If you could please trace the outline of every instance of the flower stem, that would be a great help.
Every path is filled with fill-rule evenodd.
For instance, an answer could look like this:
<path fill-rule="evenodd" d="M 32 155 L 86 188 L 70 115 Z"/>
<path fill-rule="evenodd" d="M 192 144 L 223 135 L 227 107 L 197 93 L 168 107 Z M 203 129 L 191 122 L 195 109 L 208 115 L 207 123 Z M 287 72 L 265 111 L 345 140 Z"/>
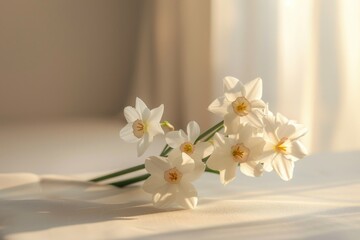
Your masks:
<path fill-rule="evenodd" d="M 169 147 L 170 148 L 167 148 L 165 152 L 164 151 L 163 155 L 159 155 L 162 156 L 166 157 L 168 154 L 173 148 Z"/>
<path fill-rule="evenodd" d="M 129 168 L 119 171 L 106 175 L 90 180 L 92 182 L 97 182 L 102 181 L 107 179 L 112 178 L 123 175 L 124 174 L 130 173 L 135 171 L 140 170 L 145 168 L 145 164 L 140 164 L 142 165 L 139 165 Z"/>
<path fill-rule="evenodd" d="M 204 140 L 206 142 L 210 140 L 217 132 L 221 130 L 224 126 L 223 125 L 221 126 L 217 129 Z"/>
<path fill-rule="evenodd" d="M 219 174 L 219 171 L 213 170 L 209 168 L 206 166 L 205 172 L 214 173 L 215 174 Z"/>
<path fill-rule="evenodd" d="M 136 166 L 119 171 L 109 174 L 96 178 L 89 180 L 92 182 L 98 182 L 123 175 L 129 173 L 144 169 L 145 168 L 145 164 L 141 164 Z M 213 137 L 215 133 L 219 131 L 223 126 L 223 121 L 221 121 L 203 133 L 196 139 L 195 144 L 202 139 L 210 134 L 212 134 L 205 140 L 207 141 Z M 160 156 L 166 157 L 168 154 L 172 149 L 167 143 L 160 154 Z M 134 179 L 141 178 L 139 177 L 135 178 L 127 179 L 129 180 Z M 124 182 L 127 181 L 127 180 L 124 180 Z M 141 175 L 144 176 L 146 175 Z"/>
<path fill-rule="evenodd" d="M 169 146 L 170 145 L 166 144 L 163 149 L 161 153 L 160 152 L 160 156 L 164 156 L 163 155 Z"/>
<path fill-rule="evenodd" d="M 195 144 L 202 139 L 217 129 L 221 126 L 223 126 L 224 121 L 222 121 L 218 123 L 217 124 L 210 128 L 206 131 L 203 133 L 196 139 L 194 144 Z"/>
<path fill-rule="evenodd" d="M 120 188 L 123 187 L 124 187 L 128 185 L 142 181 L 147 179 L 150 175 L 151 174 L 145 174 L 137 177 L 135 177 L 121 181 L 116 182 L 109 184 Z"/>

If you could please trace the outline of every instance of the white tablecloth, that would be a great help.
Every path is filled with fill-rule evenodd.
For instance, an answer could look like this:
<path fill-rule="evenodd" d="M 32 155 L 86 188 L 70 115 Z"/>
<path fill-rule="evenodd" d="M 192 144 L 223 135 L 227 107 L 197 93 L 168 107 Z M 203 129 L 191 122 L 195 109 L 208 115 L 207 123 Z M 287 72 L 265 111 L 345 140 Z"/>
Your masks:
<path fill-rule="evenodd" d="M 0 172 L 0 218 L 0 239 L 170 239 L 231 239 L 360 239 L 360 152 L 333 153 L 312 155 L 298 162 L 296 166 L 294 179 L 288 183 L 283 181 L 273 174 L 268 174 L 261 178 L 247 178 L 239 173 L 237 179 L 224 188 L 216 175 L 206 174 L 195 183 L 200 197 L 199 206 L 194 210 L 178 210 L 166 211 L 153 208 L 151 204 L 151 196 L 141 190 L 141 184 L 121 189 L 109 186 L 89 183 L 84 180 L 101 172 L 137 164 L 143 160 L 135 157 L 134 147 L 126 144 L 118 140 L 118 122 L 112 121 L 84 121 L 35 125 L 8 125 L 0 127 Z M 149 154 L 157 152 L 160 147 L 152 147 Z"/>

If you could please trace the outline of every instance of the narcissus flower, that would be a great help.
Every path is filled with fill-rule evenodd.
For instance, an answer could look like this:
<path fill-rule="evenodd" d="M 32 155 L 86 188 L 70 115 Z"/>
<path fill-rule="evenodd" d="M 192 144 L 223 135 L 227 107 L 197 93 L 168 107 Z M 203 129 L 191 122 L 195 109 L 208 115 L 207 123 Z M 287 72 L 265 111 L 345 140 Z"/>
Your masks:
<path fill-rule="evenodd" d="M 211 143 L 205 142 L 198 142 L 195 144 L 196 139 L 200 136 L 200 128 L 197 122 L 192 121 L 187 124 L 187 134 L 182 130 L 169 132 L 165 135 L 165 139 L 168 145 L 174 149 L 168 154 L 172 157 L 176 157 L 181 155 L 181 153 L 185 153 L 189 155 L 193 159 L 195 160 L 195 167 L 199 173 L 203 172 L 205 169 L 205 165 L 202 161 L 202 159 L 208 157 L 213 151 L 213 147 Z"/>
<path fill-rule="evenodd" d="M 226 137 L 218 133 L 216 133 L 214 140 L 215 149 L 213 153 L 207 161 L 207 166 L 212 169 L 220 171 L 220 180 L 224 185 L 235 179 L 237 167 L 240 165 L 241 172 L 248 176 L 262 176 L 262 164 L 258 160 L 261 155 L 262 157 L 265 141 L 260 137 L 253 136 L 255 129 L 248 125 L 240 125 L 238 134 Z"/>
<path fill-rule="evenodd" d="M 142 100 L 137 97 L 135 107 L 127 106 L 123 111 L 128 124 L 120 130 L 120 137 L 127 142 L 136 143 L 138 156 L 142 155 L 156 136 L 166 132 L 165 137 L 166 144 L 159 156 L 153 156 L 146 159 L 145 163 L 119 171 L 92 179 L 91 182 L 99 182 L 145 169 L 149 174 L 142 175 L 110 183 L 114 186 L 123 187 L 146 179 L 143 185 L 143 190 L 151 194 L 154 206 L 160 208 L 179 207 L 187 209 L 196 207 L 198 200 L 198 194 L 192 183 L 205 172 L 218 174 L 222 184 L 226 185 L 235 179 L 238 169 L 246 176 L 255 177 L 263 176 L 264 171 L 269 172 L 275 170 L 284 181 L 293 178 L 294 163 L 305 156 L 307 152 L 306 147 L 298 140 L 308 131 L 301 125 L 288 119 L 280 114 L 274 115 L 269 109 L 269 105 L 262 101 L 262 80 L 257 78 L 245 84 L 232 77 L 225 77 L 223 81 L 224 95 L 216 99 L 209 105 L 208 110 L 224 118 L 222 120 L 201 134 L 199 125 L 194 120 L 188 123 L 186 131 L 180 130 L 174 132 L 174 126 L 166 121 L 161 122 L 164 109 L 163 105 L 150 110 Z"/>
<path fill-rule="evenodd" d="M 143 189 L 147 192 L 153 194 L 153 203 L 155 207 L 164 208 L 178 205 L 184 208 L 194 208 L 197 204 L 198 201 L 196 188 L 190 183 L 199 177 L 200 175 L 195 167 L 195 162 L 190 156 L 183 152 L 181 155 L 174 157 L 167 157 L 169 158 L 153 156 L 145 160 L 145 169 L 152 175 L 144 182 Z"/>
<path fill-rule="evenodd" d="M 265 131 L 265 138 L 267 143 L 264 150 L 263 161 L 265 171 L 271 171 L 274 169 L 281 178 L 286 181 L 290 180 L 293 176 L 294 162 L 308 155 L 305 146 L 298 140 L 307 133 L 307 129 L 301 125 L 289 120 L 279 113 L 275 116 L 270 112 L 268 116 L 264 117 Z"/>
<path fill-rule="evenodd" d="M 244 85 L 237 79 L 232 77 L 226 77 L 223 79 L 224 89 L 224 96 L 218 98 L 211 103 L 208 108 L 209 111 L 221 116 L 224 118 L 224 129 L 226 135 L 236 134 L 241 123 L 250 123 L 254 126 L 260 128 L 262 127 L 262 118 L 264 109 L 266 105 L 261 99 L 262 95 L 262 79 L 257 78 Z"/>
<path fill-rule="evenodd" d="M 133 143 L 138 142 L 137 149 L 138 156 L 141 156 L 145 151 L 153 140 L 154 136 L 160 134 L 164 134 L 163 130 L 160 123 L 163 113 L 164 107 L 162 103 L 159 107 L 154 109 L 150 110 L 146 105 L 140 98 L 136 98 L 136 103 L 135 108 L 130 106 L 125 107 L 124 112 L 125 117 L 128 123 L 125 127 L 121 129 L 120 133 L 120 137 L 125 141 Z"/>

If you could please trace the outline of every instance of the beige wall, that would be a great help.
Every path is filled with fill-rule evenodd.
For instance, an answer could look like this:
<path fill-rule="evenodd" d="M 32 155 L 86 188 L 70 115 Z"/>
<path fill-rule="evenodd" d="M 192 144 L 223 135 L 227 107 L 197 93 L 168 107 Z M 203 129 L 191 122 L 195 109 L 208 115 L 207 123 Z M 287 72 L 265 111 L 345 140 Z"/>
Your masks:
<path fill-rule="evenodd" d="M 115 1 L 109 0 L 104 1 L 86 0 L 28 0 L 0 0 L 0 121 L 41 117 L 105 115 L 111 115 L 120 112 L 127 92 L 129 81 L 123 81 L 131 78 L 134 52 L 136 42 L 137 26 L 140 15 L 139 9 L 140 1 L 128 0 Z"/>

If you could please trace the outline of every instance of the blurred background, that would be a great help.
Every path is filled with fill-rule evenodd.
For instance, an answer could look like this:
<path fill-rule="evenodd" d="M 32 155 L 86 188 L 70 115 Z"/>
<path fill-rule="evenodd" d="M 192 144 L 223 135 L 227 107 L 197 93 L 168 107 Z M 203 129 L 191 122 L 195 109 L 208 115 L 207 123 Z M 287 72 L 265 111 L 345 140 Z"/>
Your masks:
<path fill-rule="evenodd" d="M 360 150 L 360 114 L 358 108 L 360 101 L 360 0 L 281 0 L 276 1 L 258 0 L 181 0 L 109 0 L 105 1 L 89 0 L 0 0 L 0 168 L 2 172 L 14 171 L 51 172 L 68 172 L 106 170 L 125 165 L 119 161 L 127 149 L 132 159 L 136 159 L 136 152 L 118 138 L 118 133 L 124 121 L 122 111 L 125 106 L 134 104 L 136 96 L 142 98 L 151 109 L 164 102 L 165 108 L 164 119 L 169 120 L 178 128 L 185 127 L 188 121 L 196 119 L 204 129 L 219 120 L 206 110 L 211 101 L 222 94 L 222 78 L 229 75 L 246 82 L 258 77 L 263 78 L 264 90 L 263 99 L 270 104 L 270 109 L 306 125 L 310 130 L 304 141 L 312 153 Z M 38 166 L 46 166 L 43 171 Z"/>

